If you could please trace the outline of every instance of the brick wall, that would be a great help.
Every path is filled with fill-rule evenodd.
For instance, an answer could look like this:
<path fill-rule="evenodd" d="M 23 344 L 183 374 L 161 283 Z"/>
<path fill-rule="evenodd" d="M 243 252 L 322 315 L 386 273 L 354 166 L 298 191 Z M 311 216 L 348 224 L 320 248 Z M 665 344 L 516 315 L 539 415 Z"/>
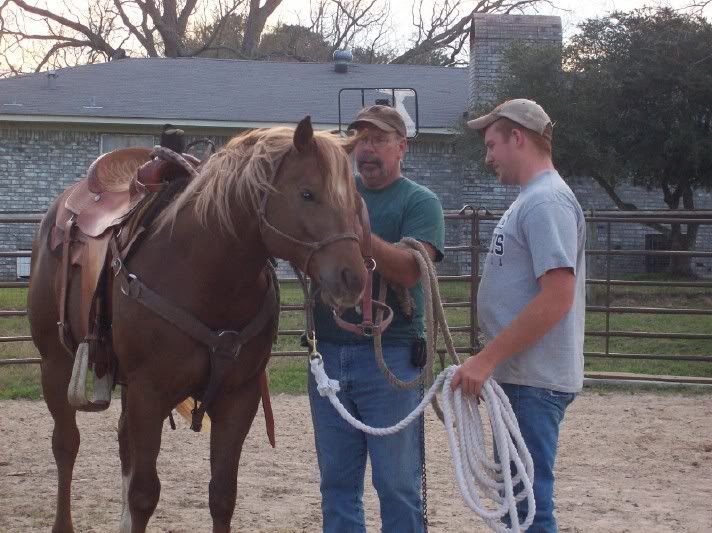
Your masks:
<path fill-rule="evenodd" d="M 85 174 L 87 167 L 99 153 L 99 143 L 102 131 L 75 131 L 68 129 L 34 129 L 0 128 L 0 188 L 3 192 L 0 211 L 45 211 L 53 199 L 68 185 Z M 506 209 L 516 196 L 517 189 L 498 184 L 495 177 L 464 161 L 456 151 L 456 145 L 447 138 L 423 135 L 410 144 L 403 165 L 403 174 L 433 190 L 440 198 L 445 209 L 458 209 L 466 204 L 491 210 Z M 587 210 L 614 208 L 613 203 L 592 179 L 577 178 L 569 181 L 583 208 Z M 0 224 L 0 251 L 30 250 L 35 225 L 18 225 Z M 653 233 L 652 229 L 639 225 L 613 226 L 612 242 L 613 248 L 634 249 L 644 247 L 646 234 Z M 619 192 L 625 201 L 633 201 L 641 208 L 665 208 L 660 192 L 624 186 Z M 456 274 L 469 272 L 471 256 L 466 252 L 450 252 L 440 266 L 441 274 Z M 470 225 L 466 222 L 449 220 L 446 224 L 446 245 L 467 244 L 470 238 Z M 614 273 L 645 271 L 645 257 L 614 258 L 612 264 Z M 15 258 L 0 259 L 0 279 L 15 279 L 17 266 Z M 598 248 L 606 245 L 606 226 L 590 227 L 591 246 Z M 712 249 L 712 227 L 701 227 L 698 239 L 698 249 Z M 712 193 L 697 191 L 695 199 L 697 207 L 712 209 Z M 700 275 L 712 275 L 712 260 L 692 260 Z M 487 246 L 494 224 L 482 223 L 480 234 L 481 244 Z M 279 272 L 287 277 L 292 275 L 289 267 L 282 267 Z M 598 261 L 599 274 L 604 271 L 604 262 Z M 215 137 L 218 144 L 224 143 L 227 137 Z"/>
<path fill-rule="evenodd" d="M 2 193 L 1 211 L 29 212 L 34 211 L 45 211 L 52 201 L 64 188 L 86 172 L 87 167 L 99 153 L 99 132 L 58 129 L 0 127 L 0 189 Z M 30 250 L 35 229 L 34 225 L 0 224 L 0 251 Z M 0 259 L 0 279 L 15 279 L 17 259 Z"/>

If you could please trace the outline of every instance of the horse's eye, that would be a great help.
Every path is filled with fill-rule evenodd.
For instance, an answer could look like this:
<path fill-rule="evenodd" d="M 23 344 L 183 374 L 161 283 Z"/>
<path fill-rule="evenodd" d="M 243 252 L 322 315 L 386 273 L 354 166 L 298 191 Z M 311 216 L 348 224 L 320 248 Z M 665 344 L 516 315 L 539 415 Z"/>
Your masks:
<path fill-rule="evenodd" d="M 314 196 L 312 192 L 308 191 L 303 191 L 302 194 L 303 199 L 307 201 L 312 201 L 314 200 Z"/>

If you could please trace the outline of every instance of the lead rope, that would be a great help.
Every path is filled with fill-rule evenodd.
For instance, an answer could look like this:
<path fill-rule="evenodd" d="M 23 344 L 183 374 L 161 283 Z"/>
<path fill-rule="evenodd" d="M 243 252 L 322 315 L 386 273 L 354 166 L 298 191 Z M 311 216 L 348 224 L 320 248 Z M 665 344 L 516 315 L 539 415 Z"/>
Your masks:
<path fill-rule="evenodd" d="M 399 423 L 385 428 L 373 428 L 356 419 L 346 410 L 337 397 L 340 382 L 329 378 L 324 369 L 322 357 L 318 351 L 316 337 L 312 334 L 307 337 L 310 354 L 310 369 L 315 378 L 319 395 L 328 398 L 341 417 L 354 427 L 370 435 L 381 436 L 394 434 L 406 427 L 422 414 L 431 401 L 436 408 L 436 392 L 441 391 L 442 414 L 457 482 L 464 501 L 494 532 L 519 532 L 527 529 L 534 520 L 535 504 L 532 484 L 534 475 L 532 458 L 526 447 L 507 396 L 496 382 L 490 379 L 482 386 L 481 401 L 469 395 L 463 397 L 461 389 L 451 390 L 450 385 L 459 365 L 453 365 L 444 369 L 423 396 L 419 405 Z M 440 298 L 434 266 L 422 244 L 406 237 L 399 245 L 412 249 L 420 268 L 425 295 L 426 326 L 428 355 L 421 377 L 411 382 L 402 382 L 389 371 L 383 360 L 380 338 L 375 337 L 376 357 L 388 381 L 401 388 L 411 388 L 431 382 L 436 342 L 436 323 L 440 326 L 449 356 L 459 363 Z M 481 404 L 485 408 L 492 431 L 492 436 L 499 460 L 491 459 L 487 456 L 484 431 L 480 410 Z M 527 499 L 528 510 L 524 521 L 520 524 L 516 504 Z M 509 529 L 501 520 L 508 515 L 511 525 Z M 512 462 L 517 473 L 512 475 Z"/>
<path fill-rule="evenodd" d="M 315 378 L 319 394 L 328 398 L 341 417 L 354 427 L 370 435 L 383 436 L 395 434 L 406 427 L 422 414 L 437 392 L 441 390 L 444 421 L 457 482 L 465 503 L 495 532 L 519 532 L 527 529 L 533 520 L 535 509 L 532 484 L 533 476 L 533 463 L 522 437 L 508 399 L 500 387 L 492 380 L 487 381 L 482 390 L 482 403 L 485 407 L 492 427 L 492 436 L 499 455 L 500 463 L 488 458 L 486 452 L 485 437 L 477 399 L 470 396 L 464 397 L 459 388 L 452 392 L 449 385 L 459 366 L 452 365 L 441 372 L 416 409 L 395 425 L 383 428 L 374 428 L 366 425 L 352 416 L 339 401 L 337 394 L 340 389 L 338 381 L 330 379 L 324 369 L 321 355 L 314 349 L 310 357 L 310 369 Z M 528 503 L 528 512 L 524 522 L 520 524 L 517 513 L 516 504 L 526 499 Z M 508 528 L 500 521 L 505 515 L 509 515 L 512 527 Z M 495 504 L 493 509 L 483 503 L 488 500 Z M 511 463 L 515 463 L 516 475 L 512 476 Z M 315 339 L 309 339 L 310 345 L 316 345 Z"/>

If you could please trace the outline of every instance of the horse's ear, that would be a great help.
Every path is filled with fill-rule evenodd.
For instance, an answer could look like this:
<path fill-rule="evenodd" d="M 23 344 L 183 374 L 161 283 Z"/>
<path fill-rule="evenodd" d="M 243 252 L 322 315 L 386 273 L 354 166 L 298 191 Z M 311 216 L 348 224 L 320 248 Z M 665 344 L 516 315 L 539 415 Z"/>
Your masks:
<path fill-rule="evenodd" d="M 310 116 L 308 115 L 300 121 L 295 131 L 293 141 L 295 146 L 299 152 L 303 152 L 308 149 L 313 138 L 313 129 Z"/>

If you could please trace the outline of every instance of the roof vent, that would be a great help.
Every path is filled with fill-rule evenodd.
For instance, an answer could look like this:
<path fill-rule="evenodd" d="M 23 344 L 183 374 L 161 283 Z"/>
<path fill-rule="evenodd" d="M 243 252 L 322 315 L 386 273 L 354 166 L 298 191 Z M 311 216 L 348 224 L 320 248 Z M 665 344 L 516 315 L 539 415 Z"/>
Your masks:
<path fill-rule="evenodd" d="M 58 75 L 56 71 L 52 70 L 51 70 L 47 72 L 47 84 L 48 88 L 52 90 L 56 89 L 56 82 Z"/>
<path fill-rule="evenodd" d="M 333 54 L 333 58 L 335 65 L 335 71 L 338 73 L 347 73 L 349 65 L 353 59 L 353 53 L 349 50 L 336 50 Z"/>
<path fill-rule="evenodd" d="M 117 48 L 112 54 L 110 58 L 111 61 L 113 61 L 125 59 L 128 57 L 126 51 L 121 48 Z"/>

